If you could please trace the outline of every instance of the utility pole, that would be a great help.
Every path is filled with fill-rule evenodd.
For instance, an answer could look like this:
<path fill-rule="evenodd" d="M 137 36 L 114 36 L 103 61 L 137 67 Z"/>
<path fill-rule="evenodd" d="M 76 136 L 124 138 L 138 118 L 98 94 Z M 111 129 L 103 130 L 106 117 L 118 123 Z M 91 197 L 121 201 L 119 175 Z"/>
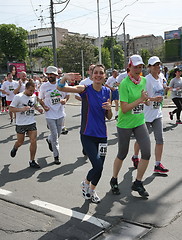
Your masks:
<path fill-rule="evenodd" d="M 111 36 L 111 55 L 112 67 L 112 71 L 114 68 L 114 58 L 113 43 L 113 38 L 112 23 L 112 15 L 111 4 L 111 0 L 109 0 L 110 10 L 110 22 Z"/>
<path fill-rule="evenodd" d="M 53 54 L 54 66 L 58 67 L 57 66 L 57 58 L 56 45 L 55 30 L 54 14 L 53 7 L 53 0 L 50 0 L 50 15 L 51 19 L 52 33 L 52 40 Z"/>
<path fill-rule="evenodd" d="M 97 6 L 98 20 L 98 33 L 99 45 L 98 43 L 99 47 L 98 45 L 99 51 L 99 64 L 103 63 L 102 62 L 101 51 L 101 44 L 100 29 L 100 22 L 99 7 L 99 0 L 97 0 Z"/>
<path fill-rule="evenodd" d="M 126 40 L 125 27 L 125 22 L 123 22 L 123 28 L 124 42 L 124 67 L 126 71 L 127 63 L 127 51 Z"/>
<path fill-rule="evenodd" d="M 81 54 L 82 62 L 82 79 L 84 79 L 84 61 L 83 50 L 81 50 Z"/>

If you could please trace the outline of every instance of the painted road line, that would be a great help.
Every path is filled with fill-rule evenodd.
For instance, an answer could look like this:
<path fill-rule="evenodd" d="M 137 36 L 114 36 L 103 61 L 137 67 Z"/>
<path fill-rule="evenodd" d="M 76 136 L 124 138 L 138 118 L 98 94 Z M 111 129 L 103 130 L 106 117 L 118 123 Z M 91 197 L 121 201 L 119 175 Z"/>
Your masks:
<path fill-rule="evenodd" d="M 67 208 L 66 208 L 56 205 L 46 202 L 38 200 L 34 200 L 30 202 L 31 204 L 44 208 L 60 213 L 66 215 L 70 217 L 73 217 L 79 219 L 83 221 L 86 221 L 97 226 L 102 228 L 106 228 L 110 226 L 110 223 L 107 222 L 101 219 L 91 216 L 87 214 L 80 213 Z"/>
<path fill-rule="evenodd" d="M 7 190 L 1 189 L 0 190 L 0 194 L 3 195 L 9 195 L 13 192 Z"/>

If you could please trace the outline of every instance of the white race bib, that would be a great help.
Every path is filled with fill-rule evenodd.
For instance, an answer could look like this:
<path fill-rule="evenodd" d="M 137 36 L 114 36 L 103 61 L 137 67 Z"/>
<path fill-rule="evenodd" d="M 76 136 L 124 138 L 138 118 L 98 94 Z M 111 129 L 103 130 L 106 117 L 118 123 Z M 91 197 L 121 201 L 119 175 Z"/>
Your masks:
<path fill-rule="evenodd" d="M 107 150 L 107 143 L 99 143 L 98 150 L 98 155 L 101 156 L 106 156 Z"/>
<path fill-rule="evenodd" d="M 60 99 L 61 100 L 60 96 L 54 96 L 56 97 L 51 97 L 51 104 L 54 105 L 60 103 Z"/>
<path fill-rule="evenodd" d="M 144 104 L 142 103 L 140 104 L 134 108 L 132 110 L 132 114 L 138 114 L 143 113 L 144 108 Z"/>

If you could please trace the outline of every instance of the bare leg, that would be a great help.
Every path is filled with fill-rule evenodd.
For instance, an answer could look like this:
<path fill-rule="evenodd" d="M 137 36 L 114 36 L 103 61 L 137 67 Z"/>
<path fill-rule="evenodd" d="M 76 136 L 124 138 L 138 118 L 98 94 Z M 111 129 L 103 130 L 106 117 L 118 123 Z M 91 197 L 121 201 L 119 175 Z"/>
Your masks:
<path fill-rule="evenodd" d="M 35 156 L 37 148 L 37 130 L 33 131 L 28 131 L 28 133 L 30 140 L 30 160 L 34 160 L 35 158 Z"/>
<path fill-rule="evenodd" d="M 141 159 L 138 165 L 137 171 L 137 175 L 136 179 L 139 181 L 141 181 L 146 170 L 149 163 L 149 161 L 147 160 Z"/>

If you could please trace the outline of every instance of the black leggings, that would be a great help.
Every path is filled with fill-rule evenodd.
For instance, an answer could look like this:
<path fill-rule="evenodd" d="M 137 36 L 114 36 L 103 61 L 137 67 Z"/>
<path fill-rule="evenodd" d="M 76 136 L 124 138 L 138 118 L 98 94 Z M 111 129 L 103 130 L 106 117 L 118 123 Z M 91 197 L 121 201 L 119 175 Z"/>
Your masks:
<path fill-rule="evenodd" d="M 97 185 L 100 179 L 102 174 L 103 166 L 105 159 L 105 155 L 107 151 L 107 147 L 103 147 L 103 152 L 101 148 L 100 147 L 99 149 L 100 144 L 105 143 L 106 145 L 107 141 L 107 138 L 100 138 L 89 136 L 88 136 L 81 134 L 81 140 L 84 150 L 86 153 L 92 165 L 92 169 L 88 172 L 86 179 L 90 182 L 95 186 Z M 100 151 L 98 150 L 100 149 Z"/>
<path fill-rule="evenodd" d="M 177 120 L 180 120 L 180 116 L 182 109 L 182 98 L 174 98 L 172 99 L 177 108 L 175 110 L 174 109 L 172 113 L 175 114 L 176 113 Z"/>

